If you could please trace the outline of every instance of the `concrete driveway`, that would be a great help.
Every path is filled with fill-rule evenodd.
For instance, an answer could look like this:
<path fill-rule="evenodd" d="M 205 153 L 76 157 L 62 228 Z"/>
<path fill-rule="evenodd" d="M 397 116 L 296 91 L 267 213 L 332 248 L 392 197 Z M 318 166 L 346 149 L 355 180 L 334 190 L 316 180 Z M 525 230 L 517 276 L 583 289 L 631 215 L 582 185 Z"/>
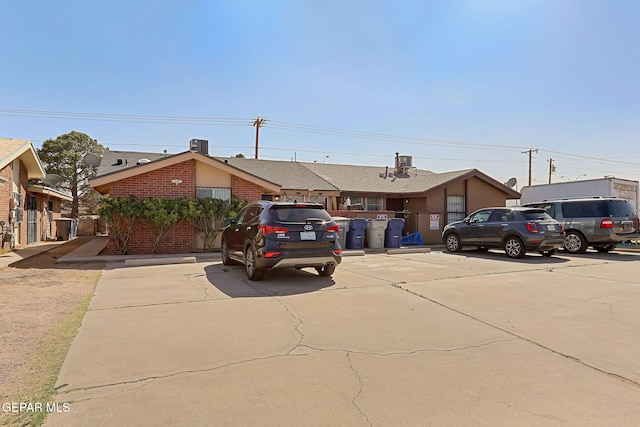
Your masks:
<path fill-rule="evenodd" d="M 181 425 L 346 425 L 351 426 L 494 425 L 637 425 L 640 418 L 640 256 L 629 253 L 562 255 L 549 259 L 534 254 L 516 262 L 499 252 L 481 252 L 374 255 L 345 258 L 332 278 L 318 277 L 313 270 L 271 272 L 260 282 L 248 282 L 239 267 L 225 267 L 218 261 L 191 264 L 131 267 L 116 262 L 105 270 L 77 338 L 73 342 L 58 379 L 57 402 L 69 402 L 69 412 L 50 414 L 46 426 Z"/>

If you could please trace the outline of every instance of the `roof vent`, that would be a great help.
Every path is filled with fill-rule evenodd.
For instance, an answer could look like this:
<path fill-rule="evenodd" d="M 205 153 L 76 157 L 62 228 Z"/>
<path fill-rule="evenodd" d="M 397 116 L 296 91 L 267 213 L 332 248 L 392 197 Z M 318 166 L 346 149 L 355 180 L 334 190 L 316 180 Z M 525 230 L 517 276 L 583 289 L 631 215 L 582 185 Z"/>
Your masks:
<path fill-rule="evenodd" d="M 148 163 L 152 162 L 151 161 L 151 160 L 144 158 L 137 160 L 137 165 Z"/>
<path fill-rule="evenodd" d="M 194 139 L 190 140 L 190 151 L 194 151 L 205 155 L 208 155 L 208 140 L 198 139 Z"/>

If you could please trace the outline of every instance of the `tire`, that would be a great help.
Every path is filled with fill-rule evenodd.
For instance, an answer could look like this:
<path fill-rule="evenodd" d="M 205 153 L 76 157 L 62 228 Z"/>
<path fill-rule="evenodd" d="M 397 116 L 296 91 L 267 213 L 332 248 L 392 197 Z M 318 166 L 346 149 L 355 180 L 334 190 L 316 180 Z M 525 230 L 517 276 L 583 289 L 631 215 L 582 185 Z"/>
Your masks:
<path fill-rule="evenodd" d="M 223 265 L 224 265 L 228 266 L 237 264 L 237 262 L 233 260 L 229 257 L 229 252 L 228 243 L 226 238 L 223 238 L 222 241 L 221 245 L 222 255 L 222 259 Z"/>
<path fill-rule="evenodd" d="M 262 280 L 264 274 L 264 270 L 257 268 L 256 263 L 256 259 L 257 257 L 254 249 L 250 246 L 248 246 L 245 251 L 245 256 L 244 254 L 245 262 L 245 271 L 247 276 L 249 280 L 253 281 L 257 281 Z"/>
<path fill-rule="evenodd" d="M 512 236 L 507 238 L 504 244 L 504 250 L 507 255 L 511 258 L 524 258 L 526 251 L 524 245 L 521 239 L 514 236 Z"/>
<path fill-rule="evenodd" d="M 567 233 L 564 243 L 564 250 L 570 253 L 575 254 L 583 254 L 586 252 L 588 245 L 586 240 L 582 234 L 578 232 L 572 231 Z"/>
<path fill-rule="evenodd" d="M 449 233 L 445 238 L 445 243 L 446 249 L 450 252 L 459 252 L 462 250 L 462 246 L 459 237 L 454 233 Z"/>
<path fill-rule="evenodd" d="M 316 267 L 316 270 L 320 276 L 322 276 L 326 277 L 330 276 L 335 272 L 336 266 L 326 266 L 324 267 Z"/>
<path fill-rule="evenodd" d="M 615 247 L 615 245 L 601 245 L 593 247 L 600 253 L 607 253 L 614 249 Z"/>

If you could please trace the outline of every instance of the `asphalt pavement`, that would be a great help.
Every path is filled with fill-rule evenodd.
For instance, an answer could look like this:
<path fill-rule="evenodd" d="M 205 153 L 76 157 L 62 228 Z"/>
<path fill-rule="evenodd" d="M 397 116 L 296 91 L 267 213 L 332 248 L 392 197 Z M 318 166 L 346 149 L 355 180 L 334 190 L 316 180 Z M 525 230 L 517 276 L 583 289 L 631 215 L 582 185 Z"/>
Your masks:
<path fill-rule="evenodd" d="M 640 261 L 637 254 L 620 252 L 546 258 L 533 253 L 522 260 L 510 260 L 501 251 L 451 253 L 433 252 L 414 254 L 373 254 L 345 258 L 332 278 L 320 277 L 311 269 L 269 272 L 261 282 L 248 282 L 240 267 L 224 267 L 218 259 L 181 264 L 126 267 L 124 261 L 108 263 L 77 337 L 73 342 L 57 381 L 56 402 L 68 404 L 68 411 L 49 414 L 45 426 L 182 425 L 347 425 L 351 426 L 496 425 L 637 425 L 640 405 Z"/>

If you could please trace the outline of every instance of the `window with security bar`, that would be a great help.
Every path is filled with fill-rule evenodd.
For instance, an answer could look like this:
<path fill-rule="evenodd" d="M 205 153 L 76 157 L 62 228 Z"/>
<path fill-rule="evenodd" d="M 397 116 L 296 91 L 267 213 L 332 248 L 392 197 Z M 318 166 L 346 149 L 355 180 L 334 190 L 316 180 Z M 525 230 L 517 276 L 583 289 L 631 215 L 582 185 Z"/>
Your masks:
<path fill-rule="evenodd" d="M 215 199 L 219 199 L 227 201 L 231 200 L 231 188 L 203 187 L 196 187 L 196 198 L 200 199 L 209 198 Z"/>
<path fill-rule="evenodd" d="M 463 220 L 465 217 L 465 196 L 447 196 L 447 224 L 457 221 Z"/>

